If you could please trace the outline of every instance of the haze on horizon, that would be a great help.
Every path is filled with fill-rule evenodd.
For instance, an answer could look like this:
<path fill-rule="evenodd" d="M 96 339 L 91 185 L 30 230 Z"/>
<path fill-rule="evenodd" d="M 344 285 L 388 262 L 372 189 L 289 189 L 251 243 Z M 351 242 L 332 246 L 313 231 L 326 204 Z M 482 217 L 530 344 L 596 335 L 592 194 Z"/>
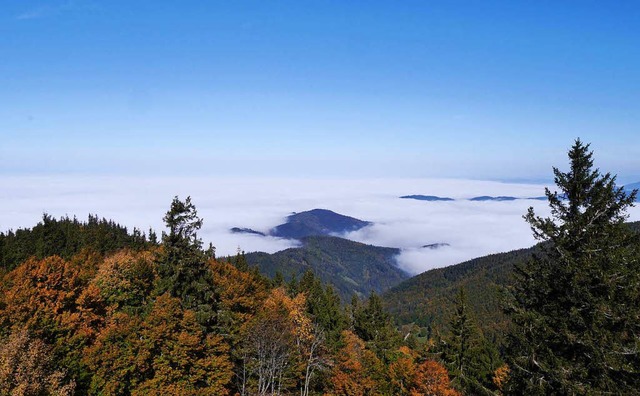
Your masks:
<path fill-rule="evenodd" d="M 273 251 L 292 246 L 290 241 L 229 234 L 230 226 L 273 228 L 289 213 L 321 207 L 375 222 L 375 227 L 347 236 L 361 242 L 403 248 L 400 264 L 413 272 L 450 264 L 480 255 L 532 245 L 532 237 L 521 217 L 530 202 L 477 203 L 464 202 L 429 204 L 397 199 L 406 194 L 539 196 L 552 179 L 551 166 L 566 167 L 566 152 L 576 137 L 592 144 L 597 166 L 618 175 L 620 184 L 640 182 L 640 5 L 633 2 L 564 4 L 560 3 L 373 1 L 362 4 L 336 1 L 308 2 L 280 1 L 188 2 L 69 0 L 6 0 L 0 10 L 0 170 L 1 230 L 35 225 L 42 213 L 83 217 L 92 212 L 132 227 L 162 229 L 162 215 L 173 195 L 192 196 L 206 219 L 202 237 L 228 255 L 237 249 Z M 451 247 L 438 252 L 420 251 L 422 244 L 449 242 Z M 520 182 L 524 184 L 504 184 L 480 180 Z"/>
<path fill-rule="evenodd" d="M 6 0 L 0 10 L 0 174 L 7 176 L 42 175 L 129 175 L 239 177 L 358 178 L 402 178 L 447 177 L 502 180 L 550 180 L 550 167 L 564 165 L 566 151 L 576 137 L 592 143 L 600 168 L 619 175 L 621 183 L 640 181 L 640 110 L 640 6 L 637 2 L 528 3 L 495 1 L 479 2 L 336 2 L 188 2 L 68 0 L 33 1 Z"/>

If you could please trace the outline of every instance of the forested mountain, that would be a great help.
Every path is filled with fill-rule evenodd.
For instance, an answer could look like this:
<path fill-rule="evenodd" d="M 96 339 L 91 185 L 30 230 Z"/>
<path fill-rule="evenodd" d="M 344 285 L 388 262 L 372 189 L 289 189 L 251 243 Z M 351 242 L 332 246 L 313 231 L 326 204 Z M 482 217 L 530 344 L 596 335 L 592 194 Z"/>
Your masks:
<path fill-rule="evenodd" d="M 57 219 L 45 213 L 42 220 L 35 226 L 31 228 L 21 228 L 0 233 L 0 268 L 11 269 L 31 256 L 42 258 L 55 255 L 68 259 L 84 249 L 90 250 L 97 253 L 104 254 L 125 248 L 140 249 L 149 247 L 158 243 L 156 235 L 153 230 L 149 230 L 148 235 L 135 228 L 130 234 L 126 227 L 120 225 L 111 220 L 102 219 L 90 214 L 86 223 L 75 218 L 64 217 Z"/>
<path fill-rule="evenodd" d="M 203 224 L 189 198 L 182 202 L 176 197 L 164 219 L 168 229 L 159 244 L 149 243 L 139 249 L 128 247 L 111 252 L 113 235 L 106 232 L 84 240 L 85 224 L 64 220 L 60 222 L 74 231 L 59 238 L 41 238 L 39 226 L 21 233 L 20 245 L 47 257 L 32 256 L 22 262 L 5 265 L 0 273 L 0 395 L 70 396 L 75 395 L 304 395 L 458 395 L 444 362 L 412 339 L 402 339 L 382 307 L 380 299 L 375 293 L 365 300 L 353 299 L 350 305 L 341 304 L 338 294 L 309 271 L 289 284 L 267 279 L 248 267 L 214 259 L 211 251 L 204 251 L 196 232 Z M 397 253 L 392 249 L 364 247 L 336 238 L 316 237 L 305 239 L 308 253 L 347 262 L 351 249 L 371 261 Z M 125 230 L 115 226 L 124 244 L 136 239 Z M 327 244 L 344 253 L 325 254 Z M 46 250 L 39 251 L 30 245 L 44 241 Z M 366 267 L 360 275 L 380 269 Z M 498 386 L 489 381 L 486 385 L 497 391 Z M 15 242 L 15 235 L 9 233 L 8 239 Z"/>
<path fill-rule="evenodd" d="M 355 231 L 372 224 L 372 223 L 336 213 L 332 211 L 324 209 L 313 209 L 313 210 L 297 213 L 288 216 L 286 222 L 277 226 L 265 233 L 248 228 L 235 227 L 230 230 L 235 233 L 248 233 L 262 235 L 268 235 L 282 238 L 293 239 L 300 239 L 309 236 L 318 236 L 342 234 L 348 232 Z"/>
<path fill-rule="evenodd" d="M 397 321 L 400 325 L 412 323 L 428 328 L 446 328 L 455 308 L 455 297 L 461 287 L 465 290 L 470 310 L 486 337 L 500 341 L 501 336 L 505 333 L 508 322 L 507 316 L 502 312 L 501 301 L 501 291 L 503 287 L 511 284 L 514 266 L 524 264 L 540 248 L 536 246 L 531 248 L 516 250 L 509 252 L 489 255 L 451 266 L 428 271 L 413 277 L 393 287 L 382 296 L 385 308 Z M 636 232 L 640 232 L 640 221 L 627 224 Z"/>
<path fill-rule="evenodd" d="M 272 254 L 259 252 L 246 254 L 246 260 L 250 266 L 256 266 L 260 272 L 270 277 L 274 277 L 278 272 L 287 279 L 293 276 L 299 276 L 307 271 L 312 271 L 324 282 L 334 286 L 344 301 L 349 301 L 354 293 L 360 296 L 367 296 L 373 291 L 380 294 L 410 276 L 397 266 L 395 257 L 400 253 L 400 249 L 373 246 L 347 240 L 342 238 L 326 236 L 309 236 L 301 239 L 302 246 L 288 249 Z"/>
<path fill-rule="evenodd" d="M 446 268 L 429 271 L 399 284 L 407 276 L 394 265 L 398 249 L 370 246 L 331 236 L 301 236 L 302 246 L 273 254 L 253 253 L 226 260 L 215 259 L 213 246 L 206 250 L 197 234 L 203 223 L 189 197 L 184 202 L 175 197 L 164 219 L 167 229 L 159 242 L 135 229 L 133 233 L 113 222 L 91 216 L 86 223 L 66 218 L 56 220 L 46 215 L 35 228 L 1 234 L 0 301 L 0 395 L 261 395 L 335 395 L 416 396 L 586 394 L 638 394 L 640 365 L 638 346 L 640 303 L 640 222 L 624 225 L 625 211 L 636 197 L 615 187 L 615 178 L 592 169 L 591 152 L 578 139 L 570 152 L 571 172 L 554 171 L 561 193 L 546 191 L 553 218 L 542 218 L 531 207 L 525 217 L 541 243 L 531 248 L 487 256 Z M 396 285 L 382 299 L 375 292 Z"/>
<path fill-rule="evenodd" d="M 507 320 L 500 308 L 500 287 L 508 284 L 514 265 L 531 258 L 534 248 L 527 248 L 510 252 L 490 255 L 447 267 L 431 270 L 413 277 L 392 288 L 383 295 L 385 309 L 401 324 L 413 323 L 426 328 L 446 327 L 455 309 L 455 297 L 461 287 L 465 290 L 470 310 L 487 336 L 493 336 L 496 331 L 504 331 Z"/>
<path fill-rule="evenodd" d="M 270 233 L 274 236 L 293 239 L 299 239 L 308 236 L 312 236 L 336 234 L 341 234 L 346 232 L 355 231 L 371 224 L 370 222 L 361 220 L 351 217 L 342 215 L 326 209 L 313 209 L 313 210 L 292 214 L 287 218 L 287 222 L 274 228 Z"/>

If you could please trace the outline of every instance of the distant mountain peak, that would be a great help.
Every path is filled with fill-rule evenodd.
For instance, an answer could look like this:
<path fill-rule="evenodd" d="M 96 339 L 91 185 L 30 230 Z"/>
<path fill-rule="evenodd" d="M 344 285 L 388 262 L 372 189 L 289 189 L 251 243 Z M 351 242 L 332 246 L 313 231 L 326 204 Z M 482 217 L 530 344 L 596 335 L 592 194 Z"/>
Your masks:
<path fill-rule="evenodd" d="M 481 196 L 478 196 L 467 199 L 467 200 L 472 201 L 484 202 L 485 201 L 496 201 L 498 202 L 503 201 L 526 200 L 546 200 L 546 196 L 530 197 L 499 196 L 492 196 L 485 195 Z M 399 197 L 402 199 L 411 199 L 415 200 L 432 202 L 441 201 L 455 201 L 455 199 L 448 197 L 442 197 L 431 195 L 407 195 Z"/>
<path fill-rule="evenodd" d="M 246 233 L 266 236 L 266 235 L 289 239 L 300 239 L 310 236 L 317 236 L 340 235 L 349 232 L 356 231 L 373 223 L 337 213 L 327 209 L 317 208 L 311 210 L 298 213 L 294 212 L 286 218 L 286 222 L 273 228 L 267 234 L 248 228 L 235 227 L 229 230 L 234 233 Z"/>
<path fill-rule="evenodd" d="M 234 227 L 229 230 L 233 233 L 241 233 L 258 235 L 262 236 L 266 236 L 266 234 L 262 232 L 254 230 L 250 228 L 246 228 Z"/>
<path fill-rule="evenodd" d="M 273 228 L 268 235 L 291 239 L 300 239 L 307 236 L 330 235 L 340 234 L 358 230 L 372 224 L 371 222 L 365 221 L 348 216 L 342 215 L 327 209 L 315 209 L 293 214 L 287 217 L 287 222 Z"/>
<path fill-rule="evenodd" d="M 451 245 L 448 243 L 433 243 L 431 244 L 423 245 L 422 248 L 430 249 L 434 250 L 439 249 L 444 247 L 448 247 Z"/>
<path fill-rule="evenodd" d="M 423 201 L 454 201 L 454 199 L 449 197 L 442 197 L 431 195 L 422 195 L 416 194 L 418 195 L 408 195 L 402 196 L 399 198 L 404 199 L 411 199 Z"/>
<path fill-rule="evenodd" d="M 471 201 L 510 201 L 517 200 L 518 198 L 510 196 L 479 196 L 468 199 Z"/>

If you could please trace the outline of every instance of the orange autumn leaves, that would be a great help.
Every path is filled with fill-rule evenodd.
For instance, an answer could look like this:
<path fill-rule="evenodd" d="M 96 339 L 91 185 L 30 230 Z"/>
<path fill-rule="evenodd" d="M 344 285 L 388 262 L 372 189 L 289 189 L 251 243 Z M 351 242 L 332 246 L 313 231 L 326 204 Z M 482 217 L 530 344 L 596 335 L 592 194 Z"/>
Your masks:
<path fill-rule="evenodd" d="M 244 340 L 241 346 L 241 362 L 242 372 L 240 388 L 251 394 L 264 395 L 278 394 L 286 390 L 301 389 L 301 395 L 308 395 L 312 378 L 316 372 L 325 368 L 329 359 L 324 356 L 326 352 L 322 346 L 323 334 L 317 327 L 306 312 L 306 296 L 302 292 L 291 298 L 283 288 L 274 288 L 270 293 L 256 315 L 247 325 L 244 331 Z"/>
<path fill-rule="evenodd" d="M 425 360 L 421 363 L 416 362 L 417 354 L 405 346 L 399 348 L 393 361 L 386 368 L 373 352 L 367 349 L 364 342 L 350 331 L 344 331 L 345 344 L 338 354 L 336 365 L 333 370 L 331 380 L 332 390 L 328 395 L 362 396 L 366 395 L 453 396 L 461 395 L 452 388 L 447 371 L 441 364 L 432 360 Z"/>
<path fill-rule="evenodd" d="M 178 300 L 164 294 L 156 299 L 147 315 L 142 319 L 126 314 L 117 314 L 99 335 L 94 345 L 87 350 L 87 364 L 95 373 L 91 386 L 95 393 L 144 395 L 162 391 L 169 394 L 196 395 L 227 394 L 226 387 L 232 377 L 232 366 L 228 358 L 228 346 L 223 342 L 222 337 L 215 335 L 206 335 L 198 324 L 192 311 L 182 309 Z"/>
<path fill-rule="evenodd" d="M 15 334 L 25 333 L 32 344 L 38 346 L 41 338 L 50 345 L 49 350 L 77 371 L 66 373 L 68 377 L 91 375 L 82 393 L 103 394 L 149 394 L 157 392 L 190 395 L 226 394 L 233 372 L 229 357 L 229 346 L 220 335 L 206 334 L 197 322 L 193 312 L 182 308 L 178 300 L 165 294 L 156 296 L 153 291 L 156 275 L 154 267 L 154 252 L 138 252 L 122 251 L 100 261 L 83 256 L 67 261 L 55 256 L 41 260 L 31 259 L 4 276 L 2 284 L 3 292 L 0 302 L 1 328 Z"/>
<path fill-rule="evenodd" d="M 309 312 L 307 293 L 303 291 L 293 293 L 284 287 L 274 288 L 263 278 L 250 271 L 242 271 L 227 262 L 208 261 L 216 292 L 216 327 L 209 331 L 199 323 L 193 310 L 184 308 L 179 298 L 158 291 L 156 258 L 159 248 L 137 252 L 124 250 L 103 258 L 86 252 L 67 260 L 54 256 L 39 260 L 31 259 L 4 275 L 0 287 L 0 328 L 4 347 L 0 349 L 0 395 L 28 385 L 42 394 L 149 395 L 231 395 L 313 394 L 340 395 L 457 395 L 451 388 L 446 370 L 439 363 L 422 359 L 413 351 L 405 347 L 398 350 L 390 361 L 382 361 L 370 346 L 345 327 L 337 344 L 330 345 L 323 329 Z"/>

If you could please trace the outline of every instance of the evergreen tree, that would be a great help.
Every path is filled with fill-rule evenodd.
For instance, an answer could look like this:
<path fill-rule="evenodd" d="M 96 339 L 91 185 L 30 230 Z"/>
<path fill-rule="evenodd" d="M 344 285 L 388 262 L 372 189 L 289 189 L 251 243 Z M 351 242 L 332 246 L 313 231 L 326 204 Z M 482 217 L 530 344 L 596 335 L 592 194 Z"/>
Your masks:
<path fill-rule="evenodd" d="M 235 257 L 233 261 L 234 266 L 241 271 L 245 272 L 249 270 L 248 261 L 247 263 L 245 252 L 240 249 L 240 247 L 238 247 L 236 256 Z"/>
<path fill-rule="evenodd" d="M 215 260 L 216 258 L 216 249 L 214 245 L 210 242 L 208 247 L 206 251 L 205 250 L 205 254 L 207 258 Z"/>
<path fill-rule="evenodd" d="M 297 287 L 296 293 L 303 293 L 307 296 L 306 301 L 306 310 L 323 331 L 325 334 L 327 346 L 333 349 L 337 349 L 341 339 L 341 333 L 347 329 L 347 319 L 342 310 L 340 297 L 330 285 L 323 287 L 321 280 L 315 276 L 312 271 L 308 270 L 303 275 Z"/>
<path fill-rule="evenodd" d="M 285 281 L 284 276 L 281 271 L 277 270 L 272 280 L 271 279 L 271 284 L 274 288 L 281 287 L 284 285 Z"/>
<path fill-rule="evenodd" d="M 389 361 L 390 355 L 396 350 L 400 343 L 400 337 L 393 325 L 390 316 L 383 310 L 381 298 L 374 292 L 370 296 L 367 301 L 366 305 L 361 305 L 356 299 L 352 300 L 353 324 L 354 333 L 364 341 L 378 356 L 382 360 L 386 363 Z"/>
<path fill-rule="evenodd" d="M 508 354 L 511 373 L 507 391 L 516 394 L 636 394 L 640 386 L 640 271 L 637 236 L 624 224 L 626 209 L 633 205 L 637 191 L 628 195 L 615 185 L 615 177 L 593 169 L 593 153 L 578 139 L 569 152 L 570 170 L 565 173 L 554 168 L 555 182 L 560 191 L 546 191 L 552 218 L 538 217 L 531 207 L 525 217 L 537 239 L 542 240 L 542 252 L 524 266 L 516 268 L 516 280 L 507 309 L 515 327 L 509 339 Z"/>
<path fill-rule="evenodd" d="M 172 296 L 180 299 L 184 308 L 193 310 L 199 323 L 206 328 L 211 328 L 215 323 L 217 295 L 213 285 L 212 274 L 206 255 L 202 248 L 202 242 L 197 235 L 197 231 L 202 227 L 202 220 L 198 217 L 196 209 L 188 196 L 184 202 L 175 197 L 169 210 L 163 219 L 169 230 L 168 234 L 163 232 L 163 242 L 164 250 L 158 261 L 159 287 L 159 294 L 169 292 Z"/>
<path fill-rule="evenodd" d="M 154 246 L 158 244 L 158 241 L 157 236 L 155 232 L 152 228 L 149 228 L 148 235 L 148 239 L 151 244 L 154 245 Z"/>
<path fill-rule="evenodd" d="M 493 371 L 499 367 L 502 363 L 499 358 L 499 354 L 496 348 L 483 337 L 471 315 L 464 288 L 460 288 L 456 298 L 456 309 L 450 323 L 450 334 L 445 343 L 442 356 L 452 377 L 452 384 L 465 394 L 472 394 L 476 395 L 491 394 L 492 383 Z"/>
<path fill-rule="evenodd" d="M 471 350 L 477 341 L 475 336 L 476 332 L 469 315 L 467 301 L 464 291 L 461 287 L 456 298 L 456 310 L 450 324 L 451 332 L 444 357 L 450 372 L 454 379 L 453 382 L 456 386 L 463 389 L 467 387 L 467 382 L 471 381 L 469 374 L 471 363 Z"/>

